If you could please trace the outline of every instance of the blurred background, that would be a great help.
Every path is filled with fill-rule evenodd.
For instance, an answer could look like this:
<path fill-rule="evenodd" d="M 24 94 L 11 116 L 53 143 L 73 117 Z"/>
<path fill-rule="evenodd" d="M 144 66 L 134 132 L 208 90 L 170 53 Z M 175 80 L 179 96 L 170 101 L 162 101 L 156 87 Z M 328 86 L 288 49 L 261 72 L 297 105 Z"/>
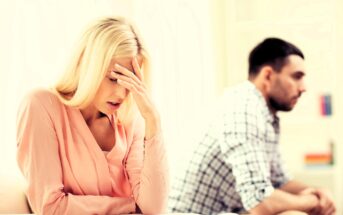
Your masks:
<path fill-rule="evenodd" d="M 343 159 L 339 157 L 343 152 L 343 116 L 343 105 L 341 92 L 343 79 L 343 39 L 343 15 L 340 10 L 343 6 L 343 0 L 254 0 L 71 0 L 0 0 L 0 112 L 2 116 L 0 123 L 0 182 L 5 187 L 7 181 L 15 181 L 18 186 L 22 186 L 21 175 L 18 170 L 15 157 L 16 147 L 15 133 L 17 108 L 23 96 L 33 88 L 51 86 L 63 71 L 74 46 L 86 24 L 95 18 L 107 15 L 118 15 L 130 18 L 138 27 L 152 56 L 152 94 L 161 114 L 165 139 L 168 150 L 172 176 L 177 175 L 189 158 L 191 149 L 201 138 L 208 122 L 213 114 L 212 109 L 224 89 L 247 78 L 247 58 L 251 49 L 266 37 L 280 37 L 298 46 L 305 54 L 307 70 L 306 82 L 308 90 L 291 113 L 280 113 L 281 121 L 281 150 L 290 171 L 298 179 L 315 186 L 327 187 L 333 194 L 341 215 L 343 202 Z M 1 188 L 0 195 L 9 195 Z"/>

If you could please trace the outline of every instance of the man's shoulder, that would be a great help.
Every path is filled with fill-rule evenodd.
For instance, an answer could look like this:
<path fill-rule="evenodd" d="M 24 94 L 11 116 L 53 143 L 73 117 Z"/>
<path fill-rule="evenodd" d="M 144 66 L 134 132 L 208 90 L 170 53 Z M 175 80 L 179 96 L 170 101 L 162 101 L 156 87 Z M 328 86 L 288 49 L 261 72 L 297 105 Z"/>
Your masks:
<path fill-rule="evenodd" d="M 244 82 L 237 84 L 226 89 L 225 89 L 223 94 L 221 98 L 221 105 L 226 113 L 229 110 L 245 110 L 250 107 L 253 106 L 255 109 L 261 106 L 261 97 L 260 93 L 257 89 L 252 83 L 248 81 L 244 81 Z"/>

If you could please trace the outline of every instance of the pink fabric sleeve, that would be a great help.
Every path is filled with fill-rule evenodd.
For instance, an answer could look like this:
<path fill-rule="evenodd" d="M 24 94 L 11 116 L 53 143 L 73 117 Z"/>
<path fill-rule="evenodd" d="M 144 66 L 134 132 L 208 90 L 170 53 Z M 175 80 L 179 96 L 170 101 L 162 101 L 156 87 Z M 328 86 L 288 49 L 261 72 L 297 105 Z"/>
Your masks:
<path fill-rule="evenodd" d="M 28 182 L 28 188 L 27 193 L 28 199 L 33 210 L 37 214 L 118 214 L 135 212 L 135 202 L 133 198 L 119 198 L 106 196 L 78 195 L 74 195 L 70 193 L 65 193 L 62 178 L 62 166 L 59 154 L 59 145 L 51 116 L 46 108 L 36 97 L 28 97 L 22 104 L 18 114 L 17 129 L 17 142 L 18 146 L 17 157 L 18 163 L 21 170 Z"/>
<path fill-rule="evenodd" d="M 133 190 L 133 194 L 138 206 L 144 214 L 155 214 L 162 213 L 166 211 L 169 187 L 169 174 L 166 153 L 161 133 L 158 134 L 149 140 L 144 141 L 144 127 L 140 126 L 135 132 L 134 138 L 129 153 L 126 165 L 126 168 L 129 176 L 129 180 Z"/>

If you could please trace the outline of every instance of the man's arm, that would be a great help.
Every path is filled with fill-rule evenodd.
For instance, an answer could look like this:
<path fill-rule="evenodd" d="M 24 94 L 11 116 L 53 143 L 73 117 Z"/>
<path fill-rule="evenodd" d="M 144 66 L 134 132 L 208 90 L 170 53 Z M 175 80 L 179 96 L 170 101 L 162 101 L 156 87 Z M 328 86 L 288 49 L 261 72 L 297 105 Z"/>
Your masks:
<path fill-rule="evenodd" d="M 295 210 L 299 211 L 308 212 L 315 208 L 319 202 L 318 198 L 313 194 L 306 194 L 296 195 L 283 191 L 277 188 L 270 196 L 266 198 L 254 208 L 250 210 L 250 213 L 256 215 L 272 215 L 280 213 L 286 211 L 291 210 Z"/>
<path fill-rule="evenodd" d="M 310 187 L 298 181 L 294 180 L 291 180 L 289 181 L 280 187 L 279 189 L 288 193 L 294 194 L 298 194 L 302 191 L 309 188 Z"/>
<path fill-rule="evenodd" d="M 289 193 L 294 194 L 302 194 L 300 193 L 306 194 L 304 193 L 316 195 L 319 200 L 319 203 L 316 210 L 321 212 L 319 213 L 326 214 L 326 213 L 330 214 L 336 211 L 335 205 L 333 199 L 331 195 L 331 193 L 326 190 L 318 188 L 314 188 L 306 185 L 300 182 L 295 180 L 291 180 L 279 188 L 282 190 Z"/>

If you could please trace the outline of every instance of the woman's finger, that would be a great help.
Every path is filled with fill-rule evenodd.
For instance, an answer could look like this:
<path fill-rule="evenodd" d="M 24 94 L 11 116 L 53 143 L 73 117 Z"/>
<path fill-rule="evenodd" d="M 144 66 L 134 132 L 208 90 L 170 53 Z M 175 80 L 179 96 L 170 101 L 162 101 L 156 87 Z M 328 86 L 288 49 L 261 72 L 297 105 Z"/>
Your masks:
<path fill-rule="evenodd" d="M 132 79 L 126 80 L 128 79 L 117 79 L 117 83 L 121 85 L 132 92 L 138 94 L 140 94 L 144 92 L 144 88 L 140 85 L 139 86 L 136 82 L 132 81 L 129 81 Z"/>
<path fill-rule="evenodd" d="M 142 82 L 143 80 L 143 76 L 141 68 L 138 62 L 137 57 L 134 57 L 132 61 L 132 65 L 134 69 L 136 75 Z"/>
<path fill-rule="evenodd" d="M 137 82 L 141 82 L 136 76 L 133 72 L 122 66 L 118 64 L 115 64 L 115 69 L 119 70 L 117 71 L 128 77 L 133 79 L 133 80 Z"/>
<path fill-rule="evenodd" d="M 112 77 L 118 80 L 123 80 L 129 83 L 133 83 L 137 88 L 138 89 L 145 88 L 144 84 L 143 83 L 139 81 L 139 82 L 134 81 L 132 78 L 126 76 L 119 73 L 113 72 L 111 72 L 111 77 Z"/>
<path fill-rule="evenodd" d="M 118 79 L 117 83 L 129 90 L 129 91 L 134 93 L 138 93 L 138 91 L 136 87 L 131 83 L 128 82 L 124 80 L 120 80 Z"/>

